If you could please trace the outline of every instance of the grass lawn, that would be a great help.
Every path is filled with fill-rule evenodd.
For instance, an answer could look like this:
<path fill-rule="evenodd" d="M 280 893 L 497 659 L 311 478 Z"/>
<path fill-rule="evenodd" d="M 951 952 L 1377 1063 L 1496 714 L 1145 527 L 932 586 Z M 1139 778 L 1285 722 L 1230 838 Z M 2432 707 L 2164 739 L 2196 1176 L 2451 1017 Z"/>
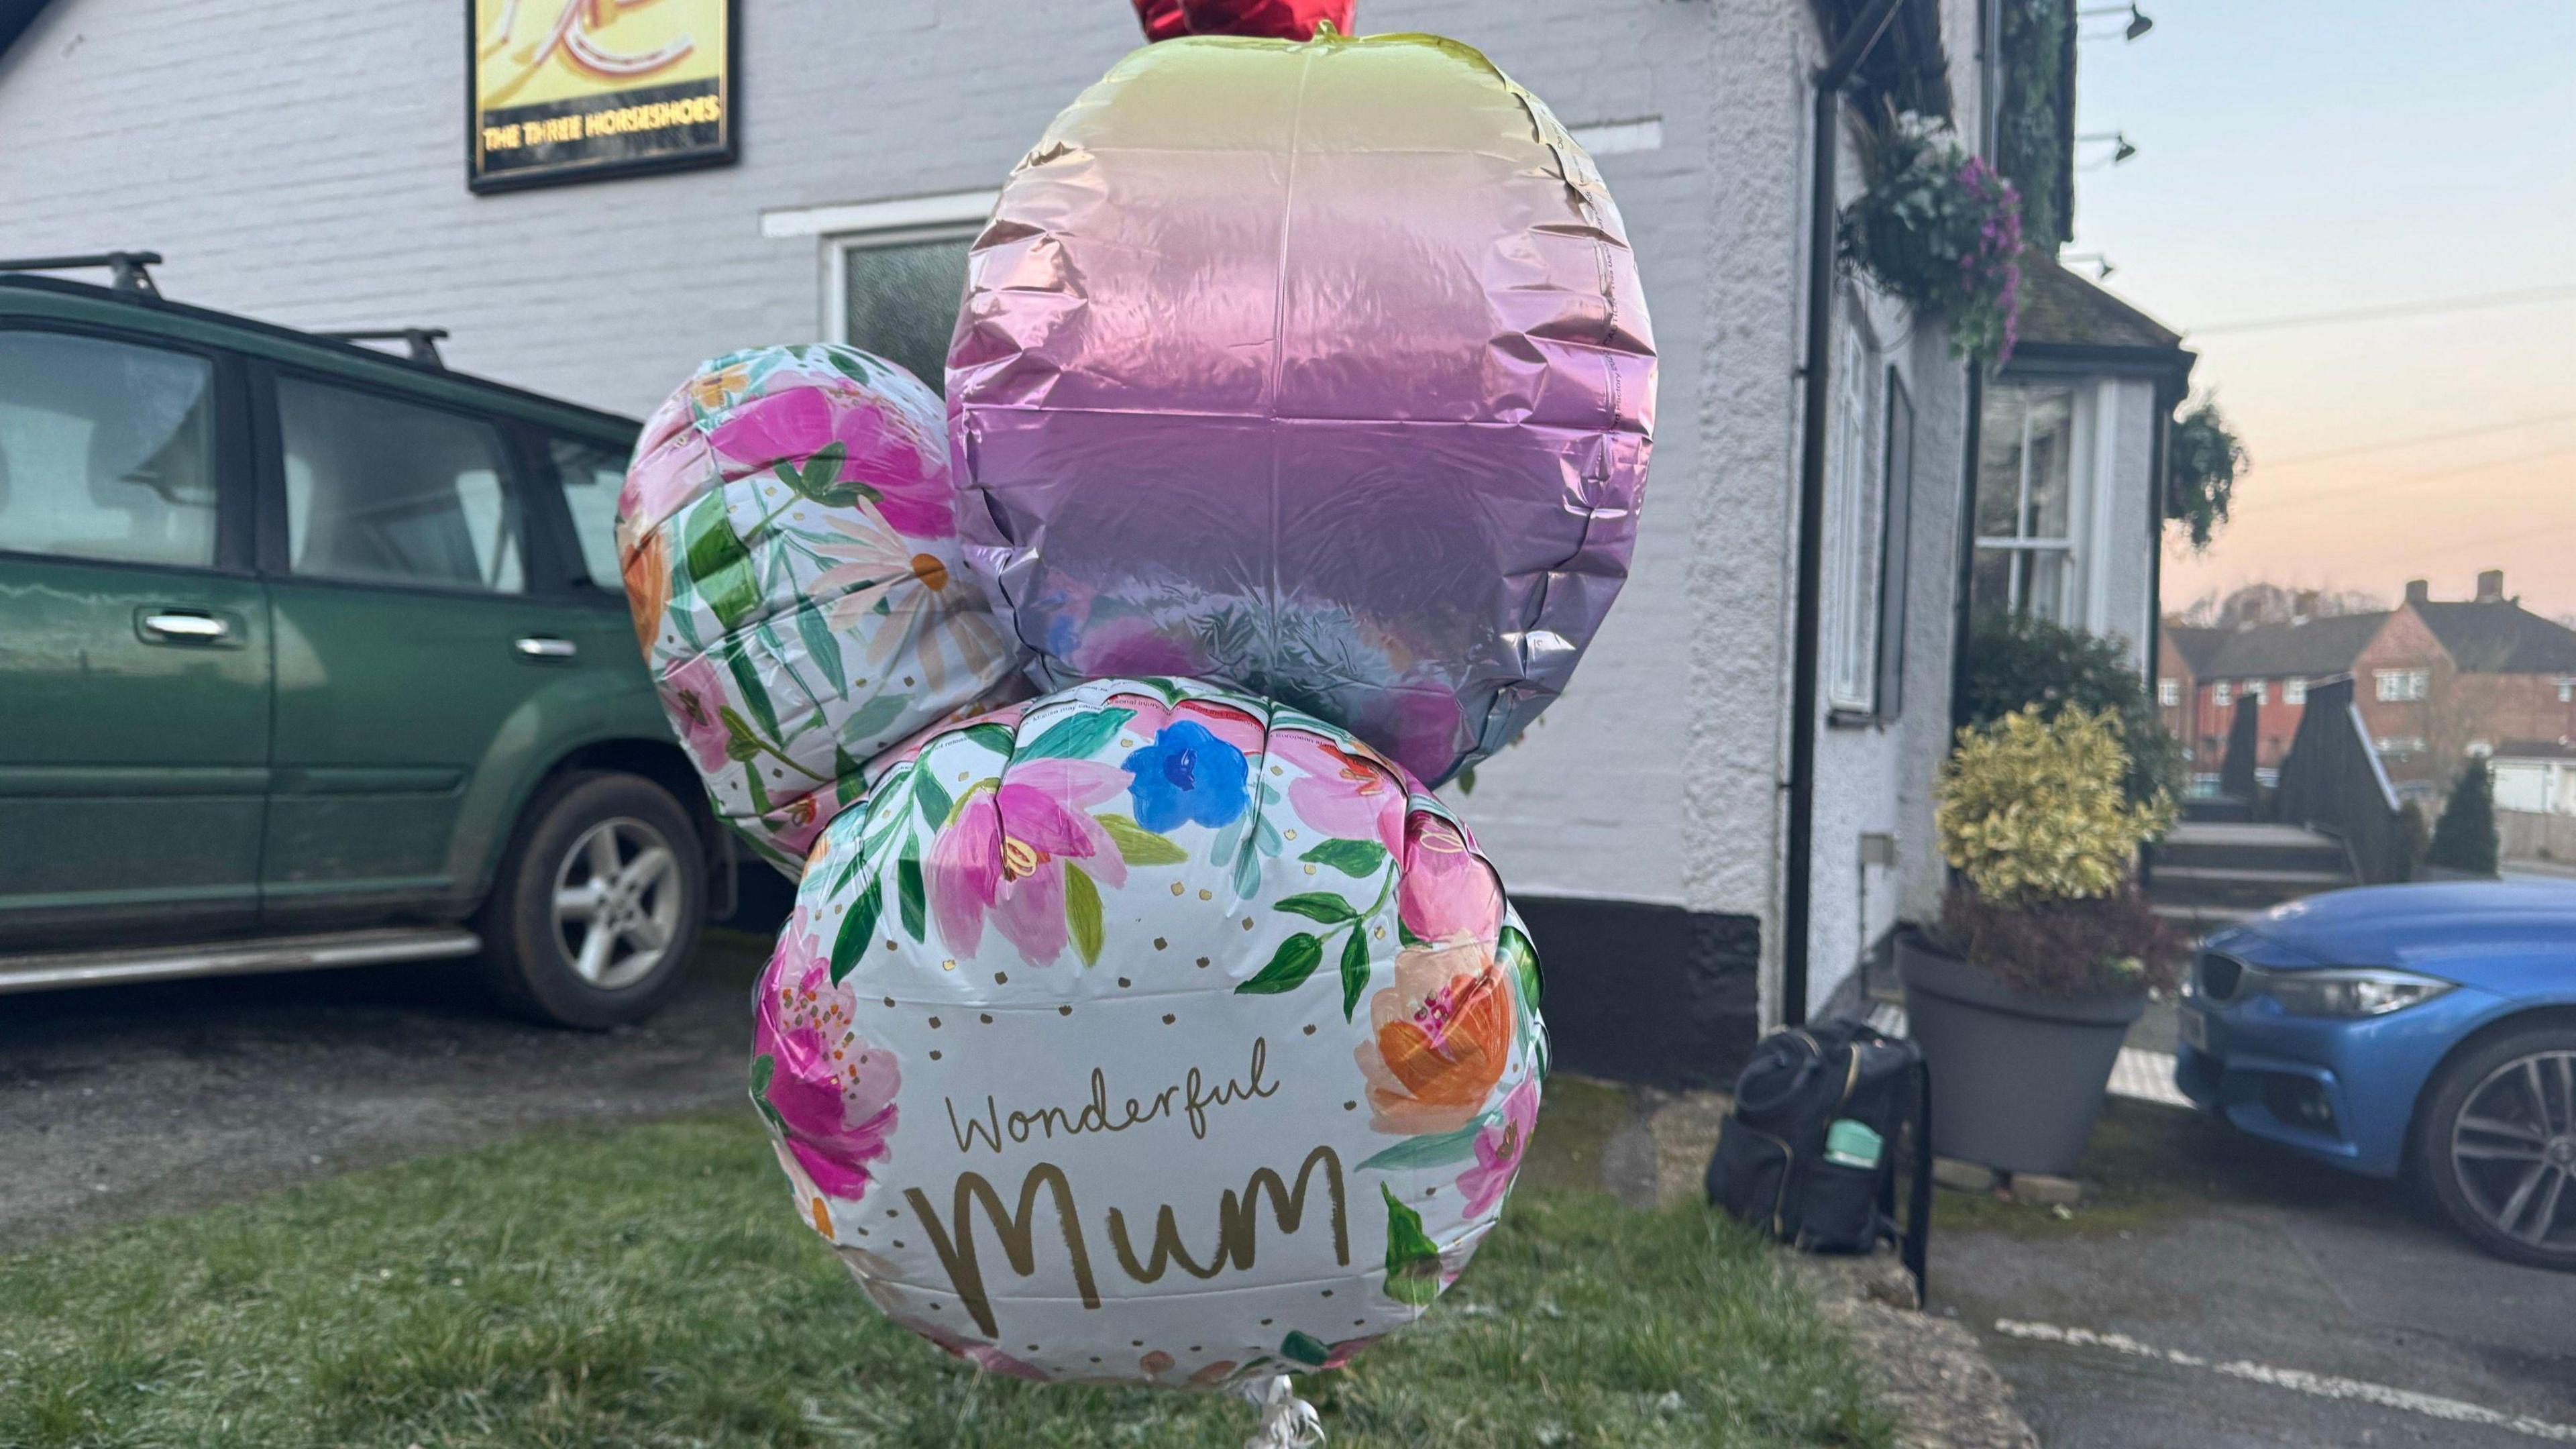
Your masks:
<path fill-rule="evenodd" d="M 486 1150 L 418 1160 L 179 1217 L 104 1228 L 0 1257 L 0 1446 L 257 1446 L 888 1445 L 1237 1445 L 1252 1412 L 1234 1399 L 1032 1385 L 978 1373 L 880 1320 L 829 1252 L 799 1225 L 761 1134 L 743 1113 L 635 1127 L 541 1131 Z M 1465 1277 L 1424 1322 L 1338 1373 L 1300 1380 L 1338 1446 L 1885 1444 L 1889 1432 L 1840 1340 L 1742 1230 L 1700 1209 L 1635 1215 L 1599 1194 L 1557 1188 L 1521 1192 Z"/>

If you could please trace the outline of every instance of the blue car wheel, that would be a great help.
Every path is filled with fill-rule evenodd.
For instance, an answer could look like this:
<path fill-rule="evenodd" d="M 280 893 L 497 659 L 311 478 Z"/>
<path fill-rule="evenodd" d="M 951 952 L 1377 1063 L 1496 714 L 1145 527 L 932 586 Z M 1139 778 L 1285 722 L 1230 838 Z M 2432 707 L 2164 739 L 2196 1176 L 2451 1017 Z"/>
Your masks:
<path fill-rule="evenodd" d="M 2550 1024 L 2511 1030 L 2463 1053 L 2445 1065 L 2425 1097 L 2415 1144 L 2420 1177 L 2455 1224 L 2490 1253 L 2534 1266 L 2576 1272 L 2576 1025 Z"/>

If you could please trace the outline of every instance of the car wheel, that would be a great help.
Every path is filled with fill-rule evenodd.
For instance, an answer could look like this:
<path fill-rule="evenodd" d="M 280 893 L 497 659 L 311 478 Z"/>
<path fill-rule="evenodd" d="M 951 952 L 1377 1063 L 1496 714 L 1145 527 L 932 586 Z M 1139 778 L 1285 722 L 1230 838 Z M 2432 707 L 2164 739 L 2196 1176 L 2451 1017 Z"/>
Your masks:
<path fill-rule="evenodd" d="M 615 772 L 582 772 L 559 781 L 527 811 L 480 916 L 488 983 L 506 1005 L 542 1021 L 597 1030 L 642 1018 L 660 1006 L 680 982 L 703 925 L 707 887 L 701 843 L 686 811 L 662 787 L 640 777 Z"/>
<path fill-rule="evenodd" d="M 2576 1272 L 2576 1027 L 2552 1025 L 2510 1031 L 2458 1056 L 2436 1077 L 2418 1121 L 2417 1171 L 2433 1197 L 2461 1230 L 2489 1252 L 2521 1263 Z"/>

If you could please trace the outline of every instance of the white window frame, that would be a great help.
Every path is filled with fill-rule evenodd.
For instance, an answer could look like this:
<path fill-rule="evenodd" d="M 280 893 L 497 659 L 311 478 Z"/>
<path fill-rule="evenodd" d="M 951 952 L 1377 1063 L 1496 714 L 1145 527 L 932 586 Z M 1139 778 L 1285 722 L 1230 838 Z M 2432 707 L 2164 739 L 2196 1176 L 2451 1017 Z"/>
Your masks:
<path fill-rule="evenodd" d="M 2246 695 L 2260 704 L 2269 703 L 2268 679 L 2256 679 L 2249 682 L 2246 687 Z"/>
<path fill-rule="evenodd" d="M 1992 385 L 1990 390 L 2010 387 L 2029 392 L 2063 391 L 2070 401 L 2066 450 L 2068 505 L 2065 534 L 2061 537 L 2022 536 L 2018 531 L 2029 516 L 2031 479 L 2030 408 L 2022 409 L 2023 431 L 2018 452 L 2020 469 L 2014 514 L 2016 535 L 1976 537 L 1977 549 L 2022 553 L 2057 552 L 2066 560 L 2058 622 L 2070 628 L 2097 633 L 2100 627 L 2095 571 L 2087 567 L 2096 525 L 2095 491 L 2101 471 L 2096 454 L 2101 441 L 2096 422 L 2103 384 L 2073 377 L 2060 379 L 2040 378 Z M 2008 611 L 2016 615 L 2028 612 L 2028 602 L 2023 596 L 2025 570 L 2016 562 L 2007 572 Z"/>
<path fill-rule="evenodd" d="M 2304 677 L 2292 676 L 2284 679 L 2282 685 L 2282 703 L 2286 706 L 2305 706 L 2307 681 Z"/>
<path fill-rule="evenodd" d="M 2562 678 L 2554 681 L 2557 700 L 2561 703 L 2576 702 L 2576 679 Z"/>
<path fill-rule="evenodd" d="M 1824 684 L 1828 709 L 1848 715 L 1872 714 L 1877 706 L 1880 603 L 1878 594 L 1883 574 L 1885 483 L 1880 417 L 1883 371 L 1879 351 L 1857 296 L 1845 291 L 1837 308 L 1831 386 L 1825 512 L 1827 534 Z"/>
<path fill-rule="evenodd" d="M 2159 706 L 2166 708 L 2178 708 L 2182 701 L 2180 681 L 2171 677 L 2158 680 Z"/>
<path fill-rule="evenodd" d="M 2216 708 L 2223 709 L 2229 708 L 2232 704 L 2231 687 L 2227 681 L 2219 681 L 2212 686 L 2212 703 Z"/>
<path fill-rule="evenodd" d="M 972 238 L 988 219 L 1000 193 L 988 189 L 876 201 L 763 211 L 759 217 L 762 236 L 773 239 L 818 238 L 822 309 L 820 332 L 827 341 L 847 344 L 847 254 L 850 250 Z"/>
<path fill-rule="evenodd" d="M 2377 702 L 2420 702 L 2429 698 L 2430 670 L 2419 669 L 2382 669 L 2373 671 Z"/>

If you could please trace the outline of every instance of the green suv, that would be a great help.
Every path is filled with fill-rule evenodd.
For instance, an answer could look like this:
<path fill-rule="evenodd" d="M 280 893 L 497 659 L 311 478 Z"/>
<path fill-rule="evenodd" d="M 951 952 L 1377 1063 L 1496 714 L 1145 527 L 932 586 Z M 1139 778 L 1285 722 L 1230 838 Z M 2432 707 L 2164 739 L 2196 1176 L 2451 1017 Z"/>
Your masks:
<path fill-rule="evenodd" d="M 714 896 L 730 894 L 731 857 L 657 705 L 620 594 L 611 522 L 636 422 L 443 370 L 425 332 L 407 357 L 161 300 L 142 269 L 149 253 L 0 264 L 0 992 L 186 975 L 474 956 L 505 1001 L 540 1018 L 593 1029 L 643 1016 L 674 989 Z M 113 288 L 17 273 L 74 263 L 115 266 Z"/>

